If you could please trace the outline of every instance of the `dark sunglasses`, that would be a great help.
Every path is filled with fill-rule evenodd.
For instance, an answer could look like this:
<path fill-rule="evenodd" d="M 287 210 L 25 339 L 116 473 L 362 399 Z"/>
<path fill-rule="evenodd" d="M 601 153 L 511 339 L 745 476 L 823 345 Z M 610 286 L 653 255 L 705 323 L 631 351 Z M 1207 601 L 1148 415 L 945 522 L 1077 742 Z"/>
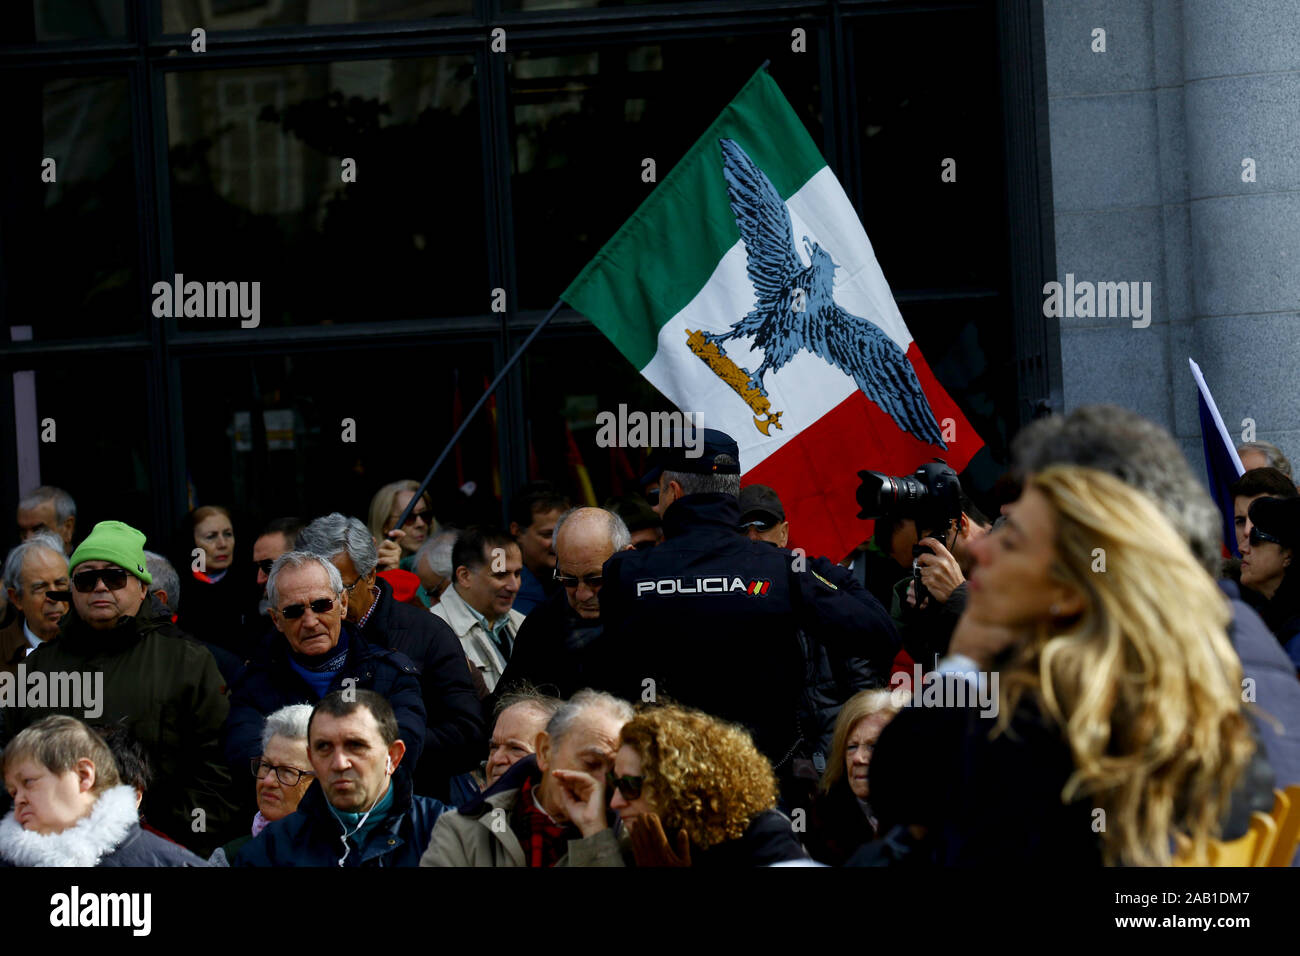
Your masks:
<path fill-rule="evenodd" d="M 611 796 L 615 788 L 626 800 L 631 801 L 640 797 L 644 784 L 645 776 L 617 776 L 611 771 L 607 771 L 606 776 L 607 788 Z"/>
<path fill-rule="evenodd" d="M 269 576 L 275 559 L 264 559 L 255 562 L 255 567 L 265 575 Z"/>
<path fill-rule="evenodd" d="M 580 583 L 585 583 L 588 587 L 593 589 L 601 587 L 603 583 L 603 574 L 579 576 L 562 575 L 557 568 L 553 573 L 554 580 L 566 589 L 576 589 Z"/>
<path fill-rule="evenodd" d="M 1257 526 L 1252 526 L 1249 536 L 1249 541 L 1252 546 L 1257 546 L 1262 542 L 1268 542 L 1277 544 L 1280 546 L 1285 546 L 1283 542 L 1278 538 L 1260 530 Z"/>
<path fill-rule="evenodd" d="M 75 573 L 72 577 L 72 584 L 79 593 L 87 594 L 93 592 L 96 588 L 97 582 L 102 579 L 108 589 L 114 591 L 125 587 L 129 573 L 121 568 L 110 567 L 96 570 L 86 570 Z"/>
<path fill-rule="evenodd" d="M 423 520 L 427 526 L 432 515 L 427 509 L 425 510 L 413 512 L 407 519 L 404 526 L 413 526 L 417 520 Z M 395 524 L 400 515 L 400 511 L 397 515 L 390 515 L 389 520 Z"/>
<path fill-rule="evenodd" d="M 316 615 L 322 615 L 333 610 L 336 602 L 332 599 L 319 599 L 312 601 L 309 605 L 293 604 L 280 609 L 280 613 L 285 619 L 294 620 L 303 616 L 308 606 Z"/>
<path fill-rule="evenodd" d="M 634 545 L 634 549 L 640 551 L 650 550 L 656 547 L 658 542 L 653 540 L 645 540 L 638 542 Z"/>

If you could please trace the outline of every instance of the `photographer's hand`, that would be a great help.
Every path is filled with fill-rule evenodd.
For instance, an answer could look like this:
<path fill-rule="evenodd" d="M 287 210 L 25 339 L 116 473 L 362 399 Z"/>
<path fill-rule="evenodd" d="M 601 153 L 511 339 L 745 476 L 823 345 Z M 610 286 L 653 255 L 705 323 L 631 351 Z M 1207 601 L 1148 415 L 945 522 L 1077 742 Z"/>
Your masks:
<path fill-rule="evenodd" d="M 922 583 L 937 602 L 945 603 L 955 589 L 965 582 L 964 576 L 956 559 L 941 542 L 931 536 L 920 540 L 918 544 L 927 545 L 933 550 L 933 554 L 920 554 L 915 561 L 921 570 Z"/>

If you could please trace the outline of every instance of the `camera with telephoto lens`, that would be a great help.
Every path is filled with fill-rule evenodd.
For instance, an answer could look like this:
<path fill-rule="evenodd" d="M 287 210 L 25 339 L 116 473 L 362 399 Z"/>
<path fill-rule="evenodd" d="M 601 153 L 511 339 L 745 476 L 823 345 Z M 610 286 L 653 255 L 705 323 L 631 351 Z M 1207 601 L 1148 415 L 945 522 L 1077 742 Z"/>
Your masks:
<path fill-rule="evenodd" d="M 858 471 L 861 482 L 856 494 L 861 510 L 858 514 L 859 519 L 894 518 L 910 518 L 916 523 L 918 542 L 925 537 L 934 537 L 946 543 L 948 531 L 954 520 L 959 522 L 962 513 L 960 480 L 954 470 L 939 458 L 930 463 L 920 466 L 913 475 L 891 476 L 879 472 Z M 933 553 L 932 547 L 918 543 L 913 546 L 913 577 L 917 609 L 930 594 L 922 584 L 920 568 L 916 559 L 923 553 Z"/>

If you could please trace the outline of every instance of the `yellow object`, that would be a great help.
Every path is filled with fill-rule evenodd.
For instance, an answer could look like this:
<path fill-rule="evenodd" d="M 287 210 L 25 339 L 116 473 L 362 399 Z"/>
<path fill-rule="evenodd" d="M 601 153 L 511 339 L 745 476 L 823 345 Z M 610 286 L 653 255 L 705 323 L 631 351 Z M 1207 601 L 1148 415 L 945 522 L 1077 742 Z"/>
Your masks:
<path fill-rule="evenodd" d="M 1244 837 L 1228 842 L 1213 840 L 1208 841 L 1207 861 L 1203 863 L 1194 862 L 1188 850 L 1183 850 L 1173 860 L 1173 866 L 1255 867 L 1266 866 L 1278 835 L 1278 827 L 1273 817 L 1257 811 L 1252 814 L 1248 832 Z"/>

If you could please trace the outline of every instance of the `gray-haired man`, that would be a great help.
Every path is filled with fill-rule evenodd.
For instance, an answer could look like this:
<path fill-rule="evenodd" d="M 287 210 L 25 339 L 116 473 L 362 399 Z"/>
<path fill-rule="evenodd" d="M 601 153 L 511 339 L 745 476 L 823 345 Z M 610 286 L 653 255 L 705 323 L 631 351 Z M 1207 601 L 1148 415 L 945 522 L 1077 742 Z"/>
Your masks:
<path fill-rule="evenodd" d="M 403 654 L 369 644 L 352 624 L 345 622 L 349 598 L 337 568 L 318 554 L 288 552 L 274 562 L 267 585 L 272 618 L 279 633 L 260 648 L 232 689 L 230 713 L 223 736 L 224 752 L 230 767 L 243 770 L 260 752 L 260 737 L 266 716 L 289 704 L 313 703 L 335 690 L 372 689 L 384 696 L 394 708 L 411 760 L 417 760 L 424 743 L 425 713 L 416 666 Z"/>
<path fill-rule="evenodd" d="M 68 566 L 61 539 L 51 533 L 40 533 L 29 538 L 10 552 L 4 564 L 3 579 L 7 595 L 19 613 L 11 624 L 0 631 L 0 669 L 13 671 L 24 658 L 43 643 L 57 636 L 62 619 L 71 608 L 66 593 L 70 586 Z"/>
<path fill-rule="evenodd" d="M 40 486 L 21 498 L 17 508 L 17 524 L 20 537 L 24 540 L 39 532 L 49 532 L 61 539 L 65 555 L 71 555 L 76 521 L 76 507 L 74 499 L 65 491 L 53 486 Z"/>
<path fill-rule="evenodd" d="M 524 867 L 571 866 L 625 866 L 631 855 L 605 798 L 605 775 L 612 767 L 620 731 L 633 714 L 630 704 L 603 692 L 581 690 L 557 712 L 537 739 L 537 753 L 515 763 L 486 794 L 457 811 L 442 815 L 434 827 L 429 846 L 419 862 L 421 866 Z"/>
<path fill-rule="evenodd" d="M 600 592 L 603 585 L 603 565 L 615 552 L 632 549 L 629 530 L 618 514 L 598 508 L 584 507 L 565 512 L 556 524 L 553 539 L 557 560 L 555 576 L 561 587 L 530 613 L 520 629 L 513 652 L 496 690 L 501 693 L 522 682 L 539 687 L 553 687 L 565 699 L 581 688 L 595 684 L 601 675 L 596 672 L 602 629 L 600 613 Z"/>
<path fill-rule="evenodd" d="M 416 664 L 427 715 L 423 755 L 413 754 L 409 759 L 418 793 L 449 800 L 451 777 L 470 770 L 479 760 L 485 734 L 483 713 L 460 642 L 449 626 L 437 616 L 396 600 L 390 583 L 377 575 L 378 550 L 370 529 L 358 518 L 333 513 L 313 521 L 299 534 L 299 549 L 325 557 L 339 571 L 348 599 L 346 618 L 369 644 L 399 652 Z"/>

